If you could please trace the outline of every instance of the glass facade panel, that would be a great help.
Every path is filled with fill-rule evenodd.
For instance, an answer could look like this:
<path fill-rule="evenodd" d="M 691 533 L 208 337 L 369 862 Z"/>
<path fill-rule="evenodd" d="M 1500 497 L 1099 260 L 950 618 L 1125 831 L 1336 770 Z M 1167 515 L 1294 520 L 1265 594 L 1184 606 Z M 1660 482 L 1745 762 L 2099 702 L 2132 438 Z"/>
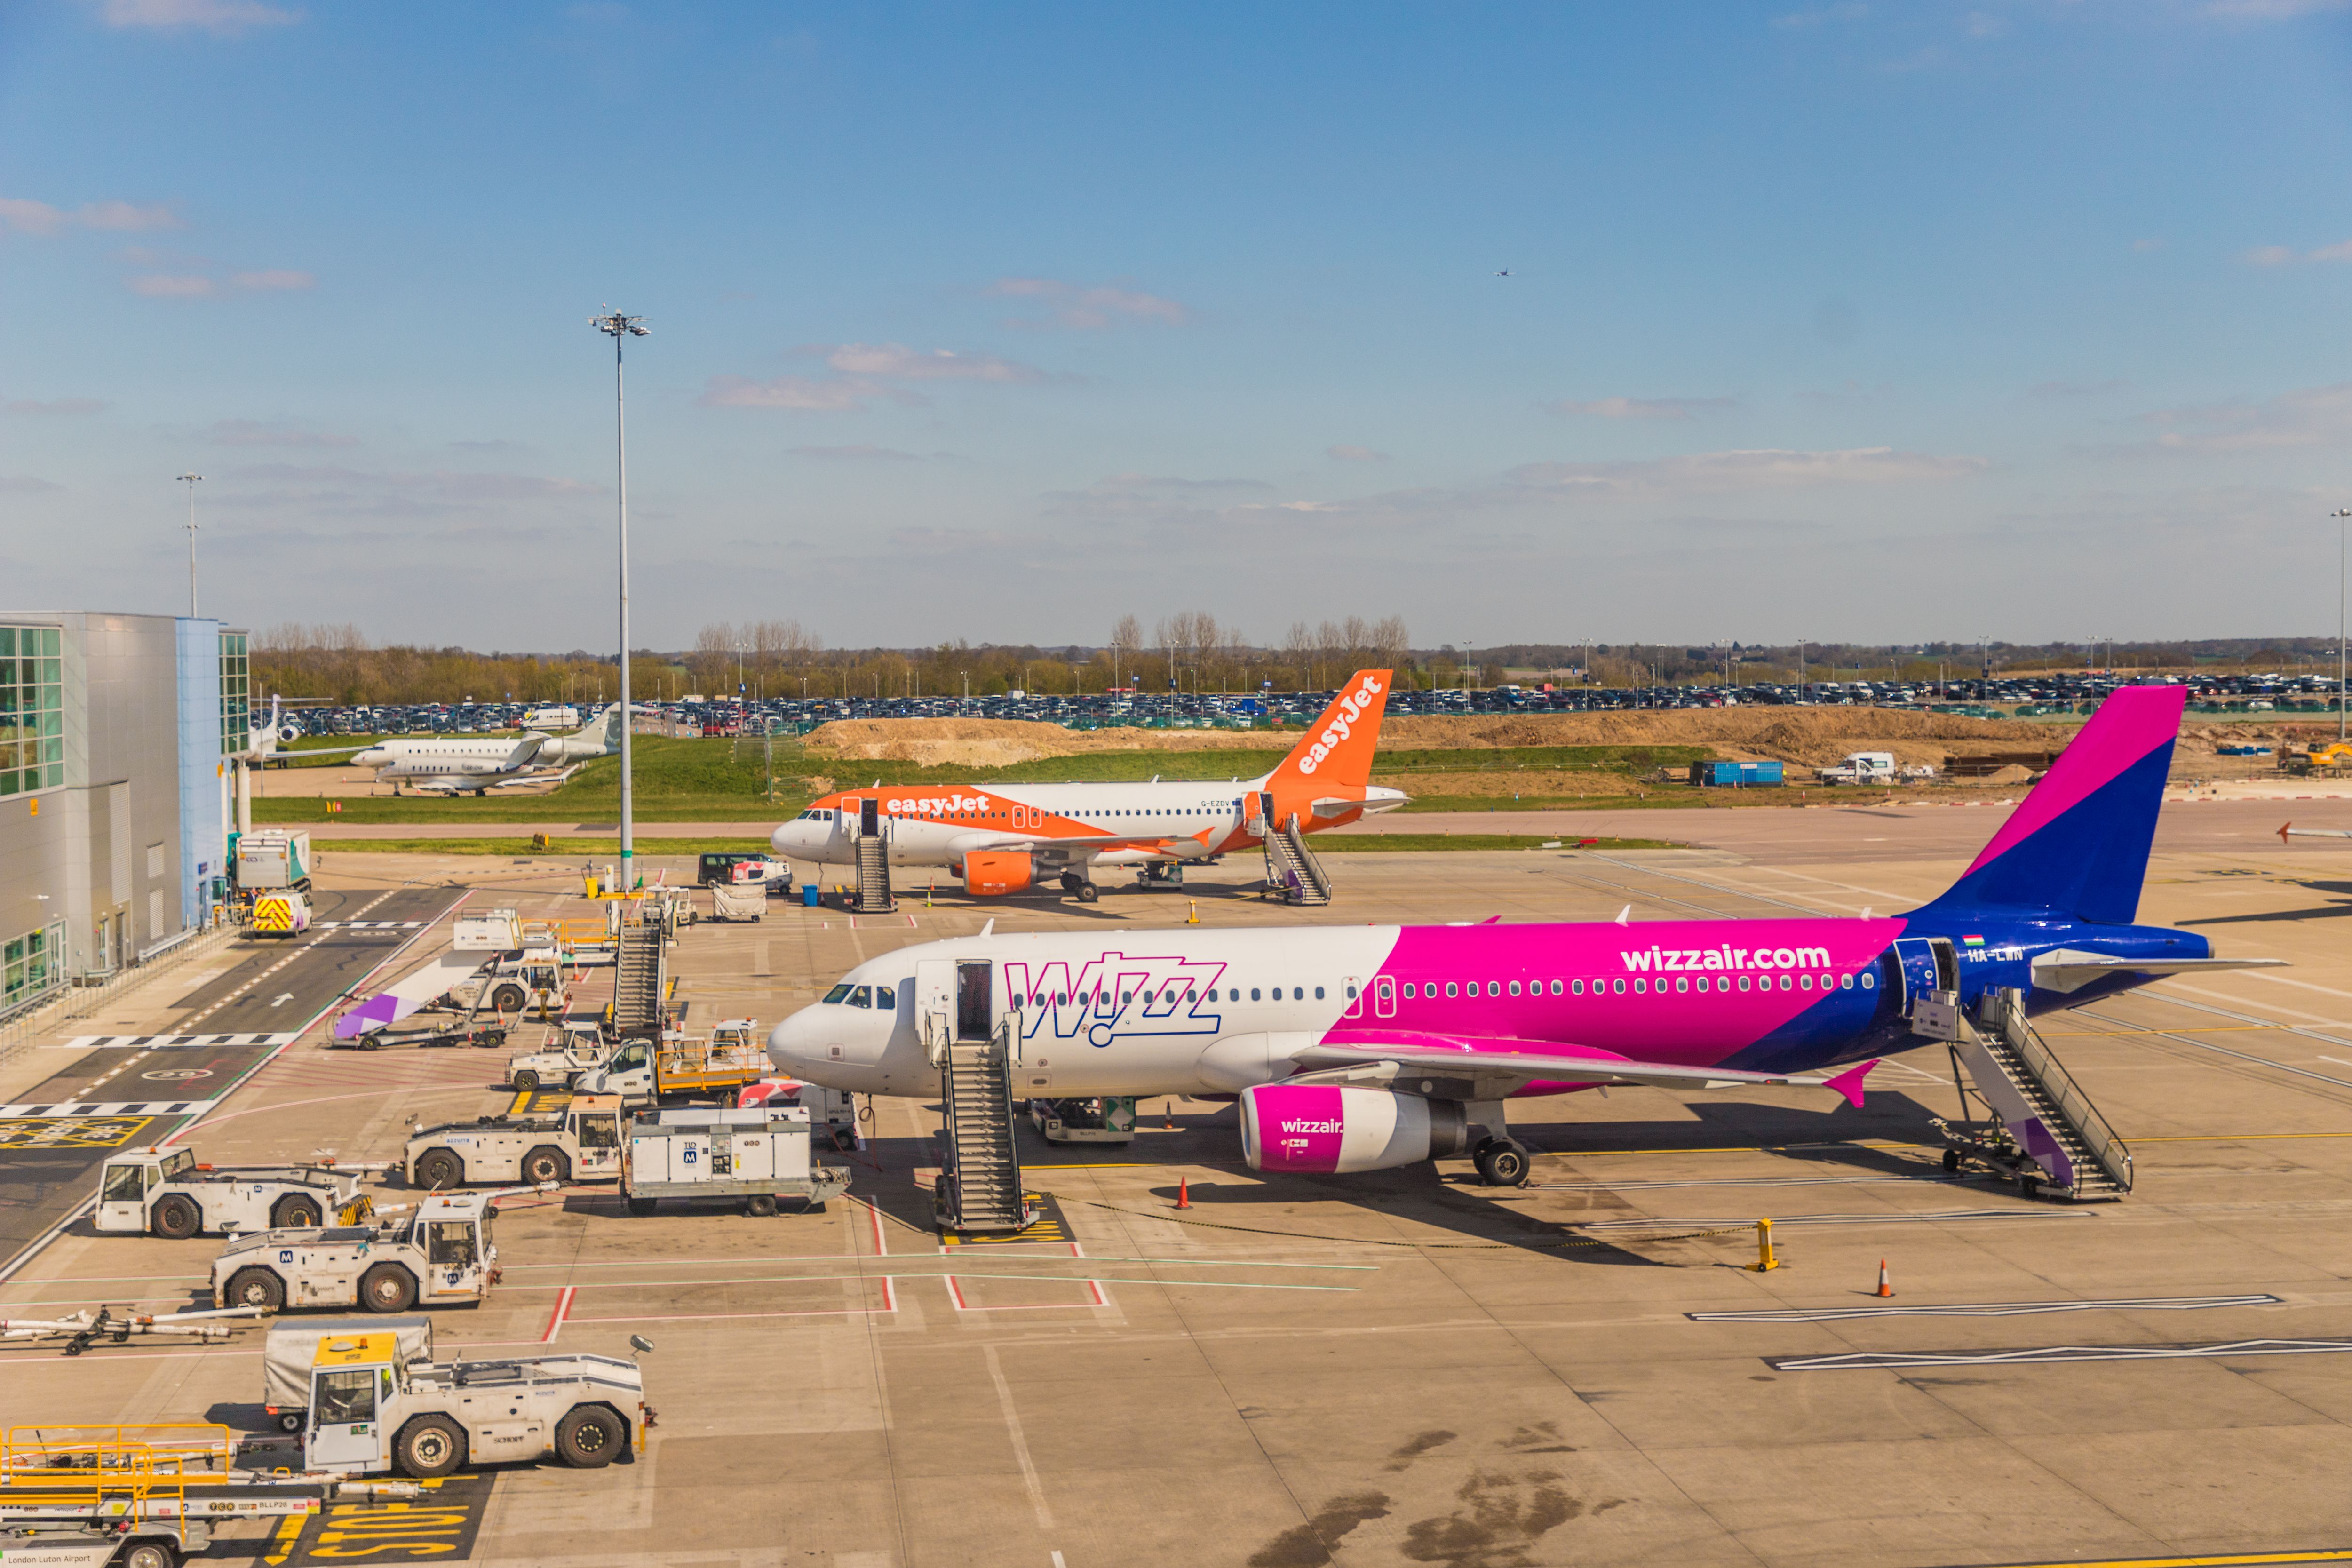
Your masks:
<path fill-rule="evenodd" d="M 29 794 L 64 785 L 64 754 L 62 725 L 61 631 L 53 627 L 0 626 L 0 796 Z"/>
<path fill-rule="evenodd" d="M 249 664 L 248 637 L 245 633 L 224 630 L 220 635 L 221 755 L 230 755 L 242 752 L 247 747 L 250 721 Z"/>

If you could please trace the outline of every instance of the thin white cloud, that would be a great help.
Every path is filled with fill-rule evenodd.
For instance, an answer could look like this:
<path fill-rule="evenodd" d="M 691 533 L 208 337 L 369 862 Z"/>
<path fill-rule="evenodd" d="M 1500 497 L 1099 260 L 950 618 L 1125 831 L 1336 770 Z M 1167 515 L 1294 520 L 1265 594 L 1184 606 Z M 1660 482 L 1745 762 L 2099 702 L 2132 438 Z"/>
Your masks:
<path fill-rule="evenodd" d="M 254 28 L 292 25 L 300 19 L 300 13 L 263 4 L 258 0 L 104 0 L 100 11 L 106 26 L 116 30 L 205 31 L 219 36 L 231 36 Z"/>
<path fill-rule="evenodd" d="M 17 399 L 0 404 L 0 411 L 16 416 L 65 416 L 89 415 L 104 411 L 110 405 L 102 400 L 88 398 L 63 398 L 55 400 Z"/>
<path fill-rule="evenodd" d="M 799 352 L 822 357 L 830 367 L 847 375 L 869 377 L 884 381 L 973 381 L 1001 383 L 1034 383 L 1045 379 L 1043 371 L 989 354 L 967 354 L 949 350 L 918 351 L 901 343 L 845 343 L 835 345 L 807 345 Z"/>
<path fill-rule="evenodd" d="M 89 203 L 68 209 L 34 199 L 0 197 L 0 227 L 44 237 L 52 237 L 71 228 L 108 231 L 133 231 L 180 226 L 183 221 L 173 209 L 164 205 L 140 205 L 116 200 Z"/>
<path fill-rule="evenodd" d="M 1084 285 L 1051 279 L 1007 277 L 991 285 L 987 292 L 997 297 L 1034 300 L 1042 302 L 1051 313 L 1045 318 L 1014 318 L 1005 324 L 1024 328 L 1058 327 L 1084 331 L 1103 331 L 1123 322 L 1154 322 L 1182 326 L 1191 317 L 1187 308 L 1176 300 L 1109 285 Z"/>
<path fill-rule="evenodd" d="M 1359 445 L 1339 444 L 1327 447 L 1327 456 L 1337 460 L 1360 463 L 1378 463 L 1389 460 L 1389 454 Z"/>
<path fill-rule="evenodd" d="M 2305 263 L 2335 263 L 2352 262 L 2352 240 L 2346 240 L 2300 252 L 2284 246 L 2266 246 L 2253 248 L 2244 253 L 2242 259 L 2250 265 L 2264 268 L 2276 268 Z"/>
<path fill-rule="evenodd" d="M 1717 451 L 1648 460 L 1598 462 L 1549 462 L 1524 465 L 1510 471 L 1509 480 L 1525 489 L 1598 494 L 1664 491 L 1688 493 L 1949 481 L 1981 472 L 1989 466 L 1983 458 L 1916 453 L 1882 447 L 1826 450 L 1765 449 Z"/>
<path fill-rule="evenodd" d="M 2165 427 L 2150 445 L 2159 450 L 2188 454 L 2210 454 L 2336 444 L 2352 437 L 2352 382 L 2296 389 L 2265 399 L 2156 411 L 2141 416 L 2143 423 Z"/>
<path fill-rule="evenodd" d="M 860 411 L 887 390 L 871 381 L 788 375 L 762 381 L 732 375 L 716 375 L 709 380 L 698 402 L 709 407 L 764 407 L 805 412 Z"/>
<path fill-rule="evenodd" d="M 1770 25 L 1777 29 L 1796 30 L 1818 27 L 1832 23 L 1851 23 L 1863 21 L 1868 15 L 1868 6 L 1859 2 L 1831 5 L 1810 10 L 1789 13 L 1773 18 Z"/>
<path fill-rule="evenodd" d="M 215 298 L 229 292 L 283 292 L 307 289 L 316 286 L 316 276 L 300 270 L 274 269 L 233 273 L 224 279 L 194 273 L 149 273 L 133 276 L 126 284 L 132 291 L 150 298 Z"/>
<path fill-rule="evenodd" d="M 788 448 L 794 455 L 827 460 L 885 462 L 889 463 L 915 462 L 922 460 L 919 455 L 913 452 L 867 444 L 853 444 L 835 446 L 803 446 Z"/>
<path fill-rule="evenodd" d="M 317 432 L 278 426 L 249 419 L 220 420 L 208 428 L 208 439 L 215 445 L 238 447 L 347 447 L 360 446 L 359 438 L 348 435 Z"/>
<path fill-rule="evenodd" d="M 2284 20 L 2344 10 L 2352 5 L 2352 0 L 2210 0 L 2205 8 L 2208 15 L 2225 19 L 2259 21 Z"/>
<path fill-rule="evenodd" d="M 1640 398 L 1621 395 L 1589 401 L 1559 401 L 1546 405 L 1549 411 L 1568 416 L 1591 416 L 1615 420 L 1688 419 L 1695 414 L 1727 410 L 1738 406 L 1737 400 L 1729 397 L 1689 397 Z"/>

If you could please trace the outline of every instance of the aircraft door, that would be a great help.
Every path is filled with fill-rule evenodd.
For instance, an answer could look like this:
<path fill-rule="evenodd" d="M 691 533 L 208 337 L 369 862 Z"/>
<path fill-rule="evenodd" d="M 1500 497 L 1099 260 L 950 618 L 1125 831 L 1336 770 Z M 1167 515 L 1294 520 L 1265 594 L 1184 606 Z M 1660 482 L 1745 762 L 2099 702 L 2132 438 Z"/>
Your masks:
<path fill-rule="evenodd" d="M 990 961 L 955 961 L 955 1039 L 960 1042 L 985 1042 L 992 1037 L 995 1020 L 993 963 Z"/>
<path fill-rule="evenodd" d="M 944 1059 L 945 1052 L 955 1037 L 957 991 L 956 963 L 950 959 L 919 960 L 916 968 L 915 994 L 919 1037 L 929 1058 L 936 1063 Z"/>
<path fill-rule="evenodd" d="M 1894 944 L 1903 987 L 1901 1012 L 1907 1017 L 1918 1002 L 1935 991 L 1957 988 L 1957 975 L 1952 975 L 1952 985 L 1946 986 L 1942 972 L 1946 966 L 1937 950 L 1937 940 L 1923 938 L 1898 938 Z M 1950 944 L 1946 941 L 1942 945 L 1948 954 Z"/>

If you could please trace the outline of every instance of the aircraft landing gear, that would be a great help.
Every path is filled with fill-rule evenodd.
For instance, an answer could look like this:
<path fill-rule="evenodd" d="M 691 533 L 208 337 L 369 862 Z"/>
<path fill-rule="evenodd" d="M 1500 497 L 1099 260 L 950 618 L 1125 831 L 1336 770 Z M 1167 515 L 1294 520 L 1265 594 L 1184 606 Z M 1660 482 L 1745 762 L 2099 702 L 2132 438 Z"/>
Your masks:
<path fill-rule="evenodd" d="M 1090 881 L 1085 881 L 1080 883 L 1076 890 L 1076 897 L 1081 903 L 1092 903 L 1097 900 L 1098 891 L 1096 885 Z"/>
<path fill-rule="evenodd" d="M 1487 1186 L 1522 1186 L 1528 1179 L 1530 1167 L 1530 1151 L 1513 1139 L 1490 1139 L 1475 1152 L 1474 1163 L 1482 1182 Z"/>
<path fill-rule="evenodd" d="M 1097 901 L 1098 894 L 1096 885 L 1079 874 L 1065 872 L 1059 879 L 1063 892 L 1075 896 L 1080 902 L 1090 903 Z"/>

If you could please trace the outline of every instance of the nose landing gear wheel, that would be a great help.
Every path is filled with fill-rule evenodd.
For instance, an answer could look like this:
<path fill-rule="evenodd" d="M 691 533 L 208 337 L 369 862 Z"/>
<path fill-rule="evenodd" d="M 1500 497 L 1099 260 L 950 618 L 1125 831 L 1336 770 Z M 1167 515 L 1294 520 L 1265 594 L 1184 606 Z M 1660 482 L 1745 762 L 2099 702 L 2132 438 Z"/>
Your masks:
<path fill-rule="evenodd" d="M 1529 1151 L 1514 1140 L 1492 1140 L 1475 1152 L 1474 1163 L 1483 1183 L 1487 1185 L 1514 1187 L 1525 1184 L 1529 1170 Z"/>

